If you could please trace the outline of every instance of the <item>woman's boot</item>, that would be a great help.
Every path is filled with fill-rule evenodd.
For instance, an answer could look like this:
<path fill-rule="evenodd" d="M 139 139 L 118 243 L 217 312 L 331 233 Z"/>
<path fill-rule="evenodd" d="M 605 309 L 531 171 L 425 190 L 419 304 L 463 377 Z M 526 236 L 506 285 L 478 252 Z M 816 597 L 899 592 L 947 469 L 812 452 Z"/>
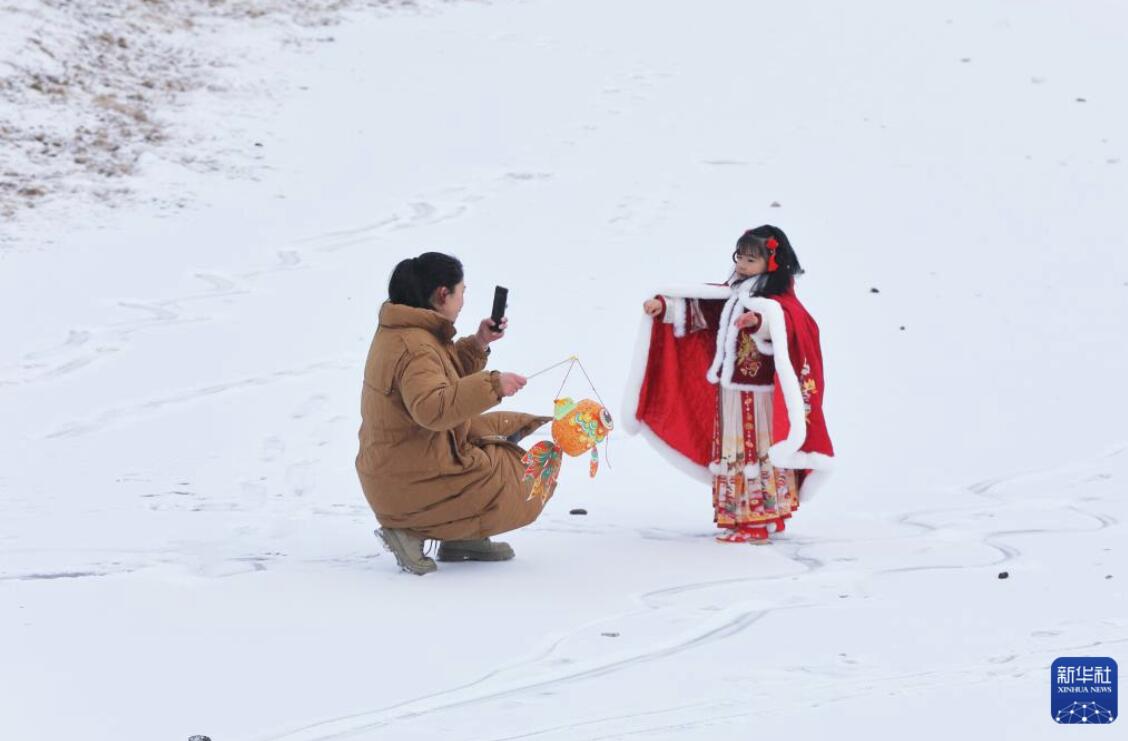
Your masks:
<path fill-rule="evenodd" d="M 447 562 L 452 561 L 502 561 L 512 559 L 515 555 L 513 549 L 506 543 L 499 542 L 495 543 L 488 538 L 470 540 L 456 540 L 442 541 L 439 546 L 437 556 L 439 561 Z"/>
<path fill-rule="evenodd" d="M 375 532 L 382 540 L 387 550 L 391 552 L 402 570 L 417 575 L 423 575 L 436 571 L 437 565 L 434 560 L 424 554 L 424 539 L 417 536 L 405 530 L 385 528 L 380 528 Z"/>

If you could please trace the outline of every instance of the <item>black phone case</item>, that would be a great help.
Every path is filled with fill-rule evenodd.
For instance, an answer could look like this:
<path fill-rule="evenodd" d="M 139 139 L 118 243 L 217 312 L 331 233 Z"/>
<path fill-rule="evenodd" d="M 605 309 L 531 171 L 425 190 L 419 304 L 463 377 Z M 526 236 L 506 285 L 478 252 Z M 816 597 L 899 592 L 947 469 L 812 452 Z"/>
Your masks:
<path fill-rule="evenodd" d="M 507 305 L 508 289 L 498 285 L 495 290 L 491 319 L 493 320 L 493 327 L 496 332 L 499 328 L 499 324 L 502 318 L 504 318 Z"/>

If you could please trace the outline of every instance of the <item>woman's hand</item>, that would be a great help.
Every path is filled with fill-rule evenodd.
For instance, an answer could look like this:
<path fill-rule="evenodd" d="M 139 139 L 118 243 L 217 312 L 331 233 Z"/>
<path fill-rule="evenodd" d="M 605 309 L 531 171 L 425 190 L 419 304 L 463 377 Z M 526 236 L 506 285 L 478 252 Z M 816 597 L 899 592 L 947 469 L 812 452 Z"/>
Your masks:
<path fill-rule="evenodd" d="M 754 331 L 758 330 L 762 322 L 762 316 L 755 312 L 749 311 L 739 317 L 735 324 L 738 329 L 750 329 Z"/>
<path fill-rule="evenodd" d="M 519 391 L 524 388 L 527 383 L 527 379 L 523 376 L 513 373 L 504 372 L 498 374 L 498 380 L 501 390 L 502 397 L 509 397 L 514 395 Z"/>
<path fill-rule="evenodd" d="M 480 324 L 478 332 L 474 336 L 483 351 L 487 350 L 491 343 L 503 337 L 508 325 L 508 319 L 503 317 L 499 323 L 500 331 L 494 331 L 492 318 L 483 319 Z"/>
<path fill-rule="evenodd" d="M 645 301 L 643 306 L 645 314 L 652 317 L 657 317 L 662 311 L 662 302 L 656 298 Z"/>

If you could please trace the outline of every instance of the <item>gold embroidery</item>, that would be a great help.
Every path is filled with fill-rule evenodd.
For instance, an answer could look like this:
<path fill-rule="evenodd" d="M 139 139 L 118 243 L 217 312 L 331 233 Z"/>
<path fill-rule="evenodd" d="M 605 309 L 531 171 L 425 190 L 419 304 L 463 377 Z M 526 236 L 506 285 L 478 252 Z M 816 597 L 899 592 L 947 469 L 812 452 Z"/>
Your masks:
<path fill-rule="evenodd" d="M 800 376 L 800 382 L 805 412 L 805 416 L 808 423 L 810 422 L 810 416 L 812 408 L 810 401 L 812 396 L 818 393 L 817 385 L 815 381 L 811 376 L 811 370 L 808 362 L 804 361 Z"/>
<path fill-rule="evenodd" d="M 761 355 L 752 338 L 749 333 L 741 333 L 739 340 L 737 352 L 737 364 L 741 373 L 748 377 L 753 377 L 758 373 L 762 365 Z"/>

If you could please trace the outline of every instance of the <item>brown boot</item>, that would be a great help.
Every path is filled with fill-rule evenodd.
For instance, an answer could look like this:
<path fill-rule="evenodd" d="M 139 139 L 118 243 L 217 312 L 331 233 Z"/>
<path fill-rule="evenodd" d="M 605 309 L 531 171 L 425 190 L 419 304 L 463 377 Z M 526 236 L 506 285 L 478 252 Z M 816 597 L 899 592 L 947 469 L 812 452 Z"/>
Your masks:
<path fill-rule="evenodd" d="M 393 554 L 398 564 L 403 571 L 417 575 L 423 575 L 437 571 L 437 565 L 434 560 L 426 556 L 423 549 L 424 543 L 423 539 L 405 530 L 385 528 L 380 528 L 375 532 L 382 540 L 386 549 Z"/>
<path fill-rule="evenodd" d="M 494 543 L 487 538 L 472 540 L 460 540 L 442 541 L 439 546 L 437 555 L 439 561 L 447 562 L 454 561 L 502 561 L 512 559 L 515 555 L 513 549 L 506 543 Z"/>

